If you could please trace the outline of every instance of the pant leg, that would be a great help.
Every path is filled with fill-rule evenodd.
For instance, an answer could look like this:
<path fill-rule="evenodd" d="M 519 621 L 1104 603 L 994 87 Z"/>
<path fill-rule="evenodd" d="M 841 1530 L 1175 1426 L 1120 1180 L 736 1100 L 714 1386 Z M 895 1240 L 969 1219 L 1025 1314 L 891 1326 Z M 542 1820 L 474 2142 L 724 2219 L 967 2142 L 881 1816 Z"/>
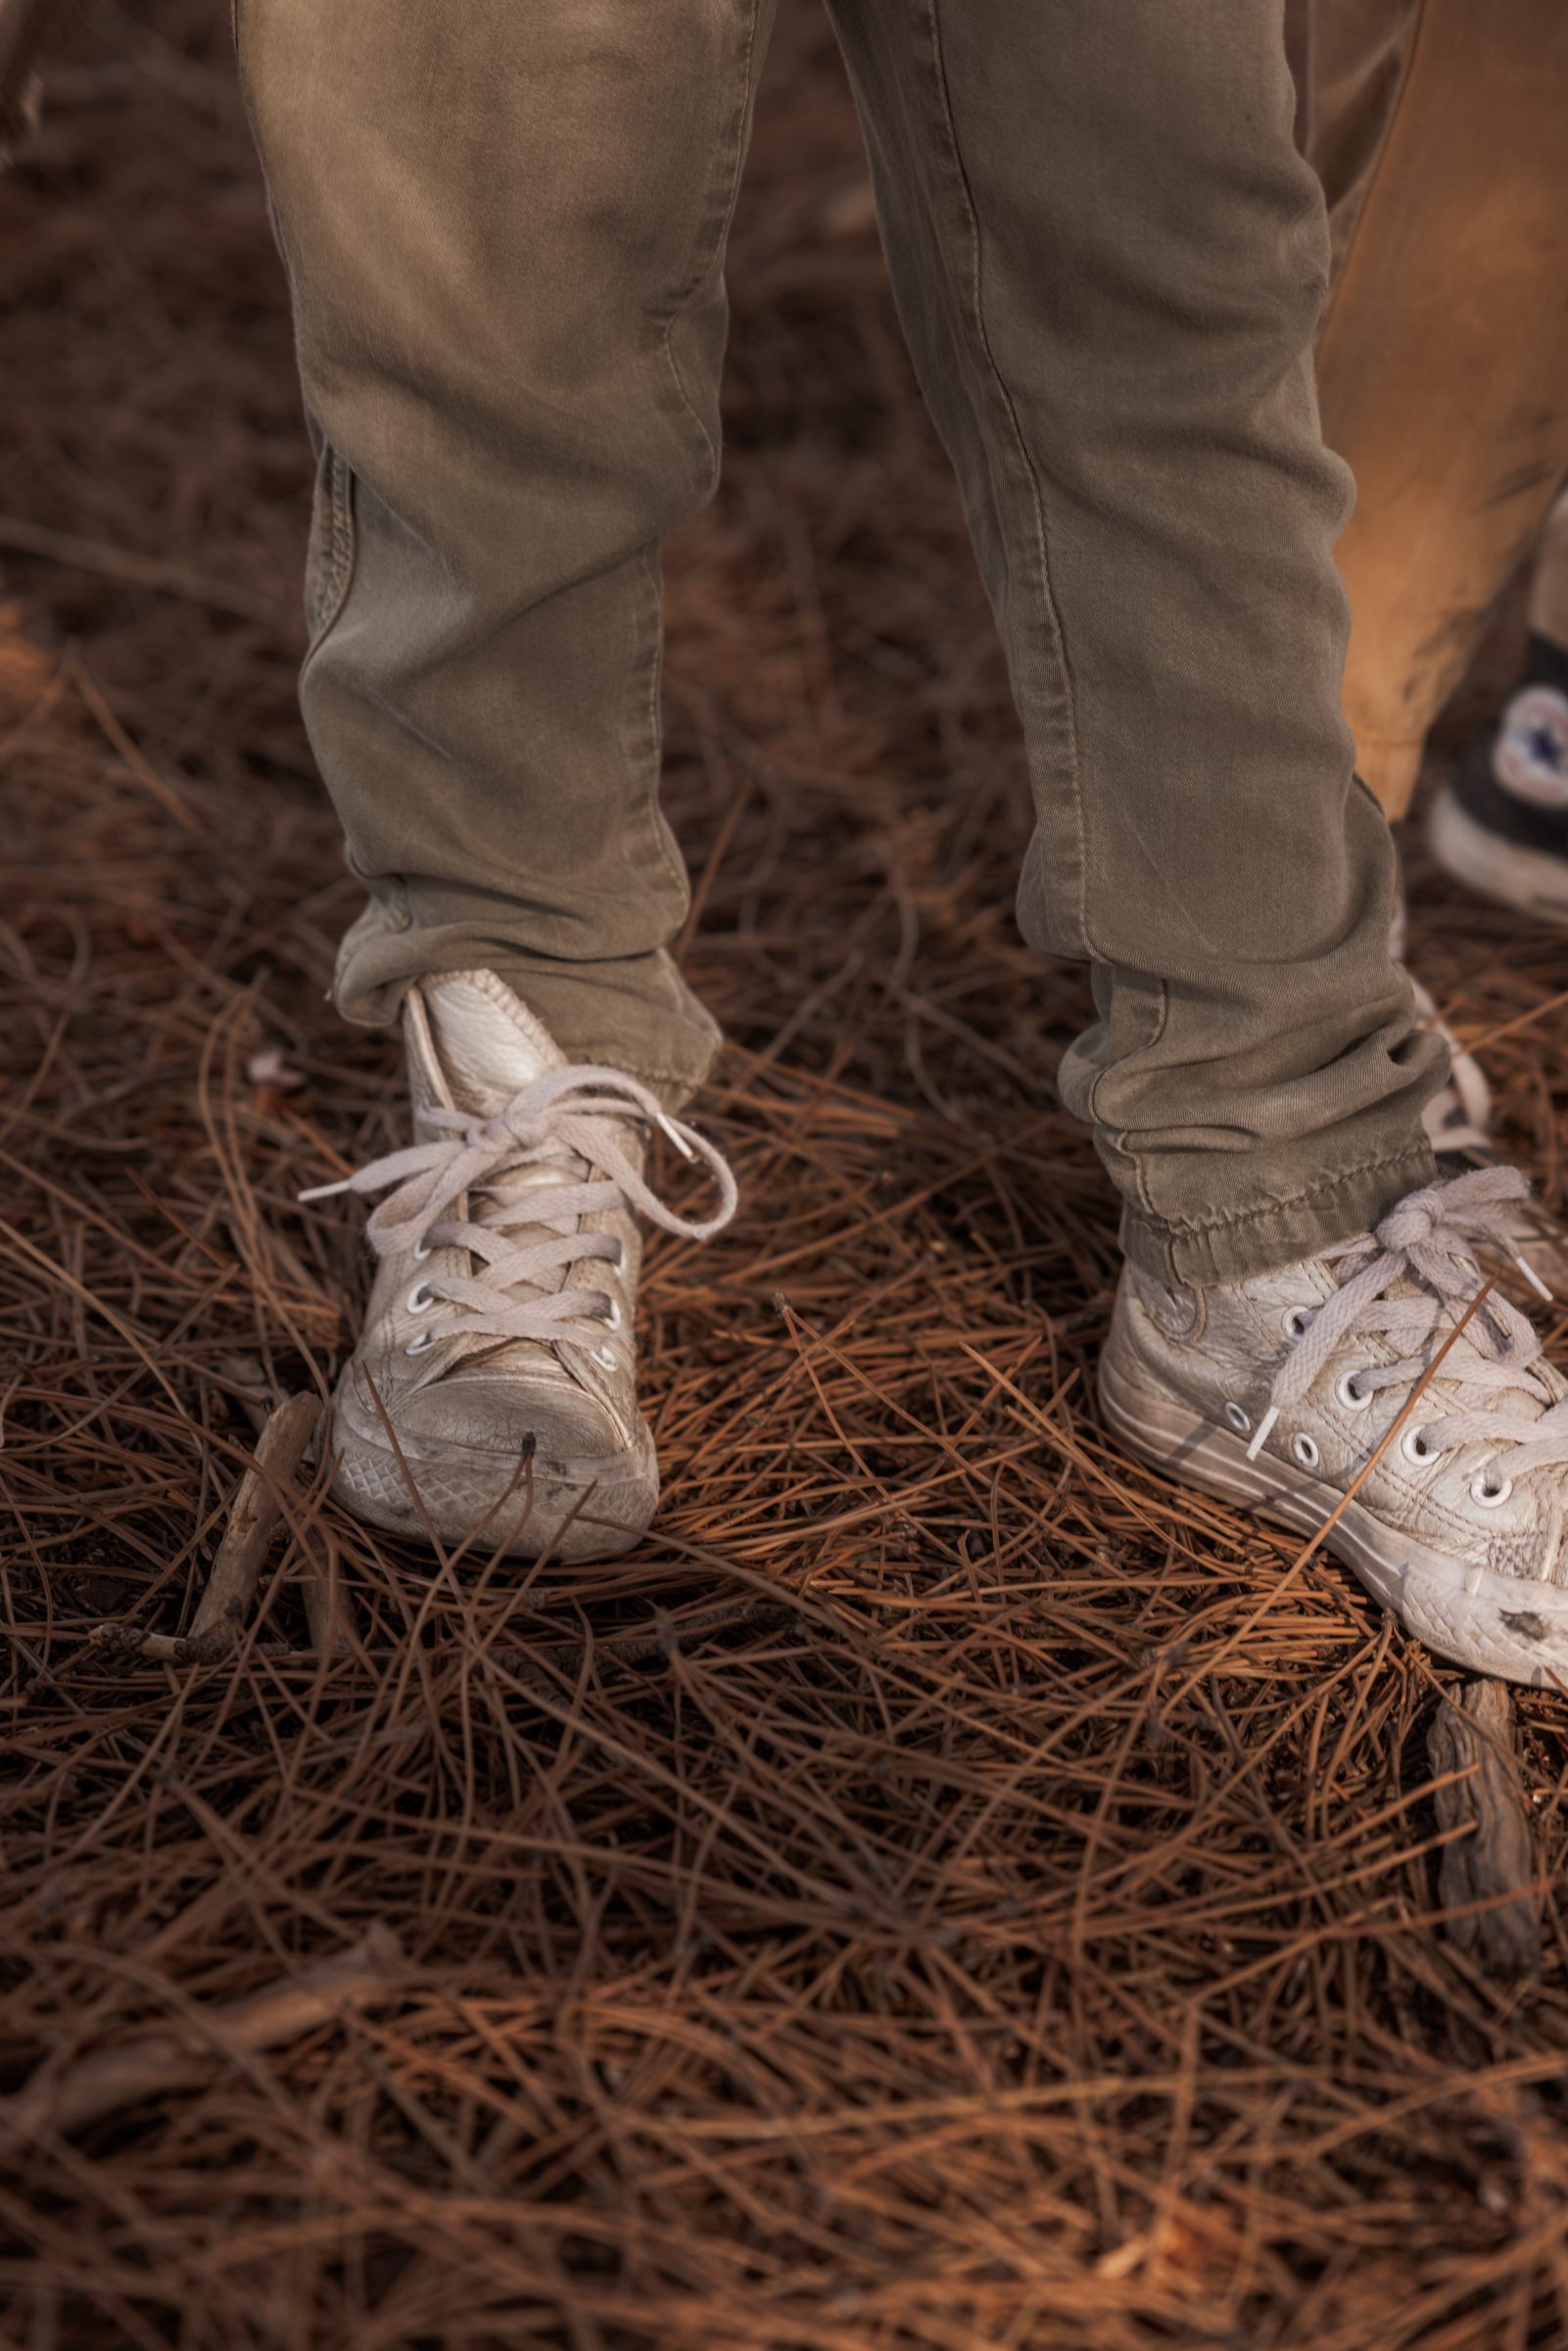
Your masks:
<path fill-rule="evenodd" d="M 1395 862 L 1382 812 L 1354 777 L 1338 694 L 1348 619 L 1331 551 L 1349 503 L 1349 475 L 1320 444 L 1309 355 L 1328 268 L 1322 195 L 1292 141 L 1293 99 L 1278 6 L 1225 0 L 832 0 L 864 116 L 895 290 L 926 391 L 958 471 L 1024 727 L 1038 823 L 1019 892 L 1023 932 L 1039 947 L 1091 962 L 1100 1019 L 1063 1063 L 1063 1098 L 1088 1120 L 1124 1202 L 1127 1248 L 1151 1269 L 1196 1282 L 1262 1271 L 1360 1229 L 1432 1168 L 1418 1116 L 1443 1068 L 1442 1045 L 1414 1030 L 1407 984 L 1388 957 Z"/>
<path fill-rule="evenodd" d="M 1469 0 L 1314 0 L 1309 149 L 1332 202 L 1337 273 L 1319 340 L 1318 372 L 1325 438 L 1352 465 L 1358 487 L 1357 508 L 1337 552 L 1354 614 L 1344 693 L 1362 772 L 1393 817 L 1407 807 L 1428 728 L 1463 673 L 1490 610 L 1537 534 L 1568 467 L 1568 13 L 1558 0 L 1514 0 L 1493 9 Z"/>
<path fill-rule="evenodd" d="M 506 975 L 573 1055 L 621 1063 L 679 1095 L 706 1073 L 718 1034 L 666 954 L 689 906 L 686 874 L 658 807 L 661 536 L 711 493 L 718 462 L 717 388 L 726 320 L 721 262 L 772 0 L 466 0 L 456 9 L 394 0 L 242 0 L 237 24 L 242 73 L 295 302 L 300 369 L 320 461 L 302 707 L 370 906 L 343 943 L 336 996 L 350 1019 L 385 1022 L 416 976 L 485 964 Z"/>
<path fill-rule="evenodd" d="M 1529 625 L 1533 633 L 1568 649 L 1568 492 L 1561 493 L 1552 505 L 1538 548 L 1529 605 Z"/>

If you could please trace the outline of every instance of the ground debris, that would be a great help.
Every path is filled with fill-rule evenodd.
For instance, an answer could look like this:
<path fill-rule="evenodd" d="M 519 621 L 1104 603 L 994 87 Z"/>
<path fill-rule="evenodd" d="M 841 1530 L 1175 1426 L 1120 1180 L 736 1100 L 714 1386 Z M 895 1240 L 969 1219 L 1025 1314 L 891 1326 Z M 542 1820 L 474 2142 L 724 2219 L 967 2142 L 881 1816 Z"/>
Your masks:
<path fill-rule="evenodd" d="M 1535 1840 L 1518 1770 L 1513 1703 L 1507 1685 L 1488 1677 L 1473 1677 L 1440 1699 L 1426 1737 L 1432 1767 L 1440 1779 L 1434 1798 L 1440 1829 L 1464 1832 L 1444 1847 L 1439 1868 L 1440 1898 L 1445 1908 L 1457 1913 L 1447 1924 L 1454 1942 L 1508 1979 L 1538 1974 L 1542 1963 L 1541 1903 Z"/>
<path fill-rule="evenodd" d="M 652 1539 L 629 1559 L 573 1567 L 425 1551 L 357 1524 L 331 1501 L 324 1461 L 261 1475 L 278 1406 L 330 1394 L 369 1271 L 356 1213 L 300 1215 L 297 1194 L 409 1139 L 395 1037 L 341 1024 L 328 1001 L 337 937 L 362 908 L 295 702 L 311 480 L 283 286 L 236 85 L 227 10 L 197 0 L 92 9 L 24 164 L 0 191 L 0 750 L 9 887 L 0 926 L 2 1602 L 17 1682 L 6 1715 L 0 2081 L 23 2097 L 154 2035 L 170 2071 L 99 2120 L 13 2139 L 0 2165 L 0 2340 L 37 2351 L 340 2351 L 362 2344 L 583 2351 L 1478 2351 L 1555 2338 L 1568 1985 L 1553 1933 L 1526 1991 L 1458 1945 L 1434 1895 L 1430 1664 L 1344 1571 L 1117 1458 L 1095 1415 L 1093 1372 L 1118 1265 L 1115 1211 L 1091 1141 L 1059 1109 L 1056 1060 L 1094 1011 L 1085 974 L 1024 949 L 1011 911 L 1032 806 L 1008 683 L 945 460 L 915 395 L 876 242 L 865 156 L 823 12 L 784 0 L 732 242 L 726 481 L 668 550 L 667 803 L 701 902 L 680 963 L 732 1040 L 695 1112 L 737 1166 L 743 1211 L 709 1249 L 649 1247 L 642 1385 L 665 1485 Z M 1493 1077 L 1505 1128 L 1558 1204 L 1568 941 L 1465 898 L 1409 855 L 1413 960 Z M 408 1957 L 390 1995 L 178 2080 L 190 2030 L 356 1950 L 384 1922 Z M 1568 1870 L 1564 1703 L 1544 1690 L 1515 1703 L 1541 1882 Z M 284 1521 L 232 1554 L 205 1619 L 191 1609 L 249 1474 Z M 112 1671 L 94 1625 L 123 1613 L 132 1655 Z M 1517 613 L 1501 621 L 1494 684 L 1519 649 Z M 154 1653 L 202 1631 L 217 1662 Z"/>

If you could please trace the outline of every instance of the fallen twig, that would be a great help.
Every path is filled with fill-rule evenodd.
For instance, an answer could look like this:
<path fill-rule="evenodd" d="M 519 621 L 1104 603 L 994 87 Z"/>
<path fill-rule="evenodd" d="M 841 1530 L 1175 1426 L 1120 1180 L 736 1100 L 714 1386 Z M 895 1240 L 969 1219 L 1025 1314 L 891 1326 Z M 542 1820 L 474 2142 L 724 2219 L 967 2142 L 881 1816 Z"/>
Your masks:
<path fill-rule="evenodd" d="M 104 1649 L 183 1664 L 215 1662 L 230 1653 L 238 1642 L 274 1531 L 282 1514 L 282 1494 L 298 1470 L 315 1433 L 320 1415 L 319 1399 L 300 1393 L 276 1407 L 258 1441 L 254 1464 L 243 1475 L 190 1633 L 179 1636 L 160 1635 L 116 1622 L 95 1627 L 94 1640 Z"/>
<path fill-rule="evenodd" d="M 282 1514 L 281 1494 L 297 1472 L 316 1430 L 320 1413 L 319 1399 L 309 1393 L 294 1396 L 275 1409 L 258 1442 L 255 1463 L 243 1477 L 190 1633 L 193 1644 L 219 1642 L 231 1648 L 239 1637 L 275 1528 Z"/>
<path fill-rule="evenodd" d="M 1476 1677 L 1440 1702 L 1427 1733 L 1428 1754 L 1435 1772 L 1446 1776 L 1434 1795 L 1440 1828 L 1470 1830 L 1445 1846 L 1440 1865 L 1439 1888 L 1443 1907 L 1462 1911 L 1447 1923 L 1452 1940 L 1497 1973 L 1512 1977 L 1538 1974 L 1541 1964 L 1541 1903 L 1534 1887 L 1537 1870 L 1534 1842 L 1516 1767 L 1513 1703 L 1505 1683 Z"/>
<path fill-rule="evenodd" d="M 61 2075 L 42 2069 L 19 2093 L 0 2103 L 0 2146 L 26 2143 L 42 2134 L 71 2134 L 141 2100 L 198 2087 L 224 2063 L 292 2041 L 344 2010 L 386 2002 L 396 1991 L 404 1957 L 396 1936 L 379 1923 L 360 1942 L 335 1959 L 239 1999 L 91 2054 Z"/>
<path fill-rule="evenodd" d="M 358 1617 L 352 1595 L 342 1580 L 339 1547 L 328 1538 L 324 1574 L 309 1572 L 299 1574 L 298 1585 L 313 1649 L 319 1653 L 337 1655 L 348 1654 L 356 1646 L 359 1633 Z"/>
<path fill-rule="evenodd" d="M 554 1677 L 579 1671 L 588 1656 L 629 1667 L 670 1657 L 695 1639 L 730 1631 L 770 1631 L 798 1621 L 798 1607 L 789 1601 L 753 1600 L 739 1605 L 723 1605 L 661 1620 L 652 1631 L 526 1649 L 509 1645 L 483 1652 L 475 1663 L 512 1677 L 554 1686 Z M 358 1619 L 350 1612 L 348 1595 L 334 1586 L 335 1612 L 329 1620 L 319 1615 L 327 1594 L 319 1581 L 300 1579 L 313 1645 L 307 1649 L 262 1639 L 256 1648 L 274 1666 L 314 1668 L 326 1656 L 357 1653 L 360 1661 L 378 1670 L 395 1667 L 407 1652 L 394 1648 L 363 1649 L 346 1636 Z M 192 1637 L 144 1634 L 133 1626 L 108 1622 L 95 1628 L 92 1639 L 100 1650 L 149 1660 L 188 1665 L 219 1661 L 228 1651 L 198 1646 Z"/>

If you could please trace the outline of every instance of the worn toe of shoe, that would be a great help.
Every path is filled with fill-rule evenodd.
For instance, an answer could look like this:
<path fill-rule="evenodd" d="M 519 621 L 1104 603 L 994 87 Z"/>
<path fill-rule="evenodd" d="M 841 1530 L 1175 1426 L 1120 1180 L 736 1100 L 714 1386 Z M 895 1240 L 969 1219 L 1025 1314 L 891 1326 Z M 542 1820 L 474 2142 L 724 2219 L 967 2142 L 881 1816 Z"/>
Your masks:
<path fill-rule="evenodd" d="M 460 1366 L 444 1377 L 400 1399 L 389 1430 L 357 1358 L 346 1368 L 334 1403 L 334 1493 L 356 1515 L 389 1531 L 427 1538 L 432 1529 L 446 1546 L 470 1545 L 476 1554 L 574 1559 L 611 1558 L 635 1545 L 651 1518 L 659 1495 L 656 1457 L 650 1433 L 640 1415 L 628 1425 L 547 1359 L 523 1376 L 503 1358 Z"/>

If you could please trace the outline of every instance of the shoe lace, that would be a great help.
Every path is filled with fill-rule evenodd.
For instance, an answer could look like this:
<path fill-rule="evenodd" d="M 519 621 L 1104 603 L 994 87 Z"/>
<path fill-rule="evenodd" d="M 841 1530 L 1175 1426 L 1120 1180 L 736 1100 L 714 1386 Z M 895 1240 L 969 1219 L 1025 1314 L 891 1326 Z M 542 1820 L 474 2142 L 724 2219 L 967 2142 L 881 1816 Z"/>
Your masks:
<path fill-rule="evenodd" d="M 1447 1152 L 1491 1151 L 1492 1087 L 1476 1056 L 1463 1046 L 1443 1017 L 1431 992 L 1409 974 L 1417 1016 L 1422 1026 L 1438 1034 L 1449 1046 L 1450 1080 L 1428 1103 L 1423 1115 L 1423 1126 L 1435 1149 Z"/>
<path fill-rule="evenodd" d="M 629 1207 L 665 1231 L 689 1240 L 705 1241 L 729 1223 L 738 1202 L 736 1179 L 722 1153 L 696 1130 L 669 1115 L 649 1089 L 624 1072 L 579 1064 L 547 1072 L 521 1089 L 489 1119 L 434 1105 L 421 1107 L 416 1124 L 432 1137 L 373 1160 L 344 1178 L 301 1193 L 302 1203 L 347 1194 L 388 1193 L 366 1220 L 366 1236 L 378 1257 L 405 1250 L 420 1259 L 436 1248 L 460 1248 L 478 1263 L 473 1273 L 437 1273 L 422 1284 L 431 1298 L 465 1311 L 445 1326 L 450 1333 L 549 1342 L 565 1335 L 562 1324 L 587 1319 L 602 1322 L 613 1311 L 606 1293 L 584 1286 L 548 1286 L 581 1261 L 620 1262 L 620 1243 L 613 1234 L 582 1230 L 583 1220 L 607 1210 Z M 706 1219 L 683 1217 L 659 1198 L 620 1146 L 628 1128 L 661 1130 L 688 1161 L 704 1166 L 720 1191 L 719 1209 Z M 521 1242 L 511 1236 L 520 1225 L 535 1236 Z M 525 1287 L 539 1294 L 521 1300 L 510 1293 Z M 467 1214 L 450 1213 L 468 1195 Z"/>
<path fill-rule="evenodd" d="M 1374 1333 L 1402 1352 L 1387 1364 L 1369 1364 L 1353 1374 L 1356 1398 L 1415 1381 L 1425 1369 L 1439 1326 L 1464 1313 L 1483 1284 L 1472 1246 L 1497 1246 L 1528 1271 L 1506 1228 L 1507 1212 L 1528 1196 L 1529 1187 L 1518 1169 L 1493 1165 L 1409 1193 L 1368 1233 L 1322 1253 L 1339 1268 L 1339 1288 L 1319 1307 L 1304 1312 L 1298 1336 L 1272 1383 L 1268 1406 L 1248 1449 L 1254 1459 L 1281 1414 L 1296 1406 L 1350 1340 Z M 1536 1370 L 1543 1345 L 1529 1321 L 1495 1291 L 1476 1308 L 1439 1376 L 1458 1405 L 1416 1425 L 1433 1454 L 1474 1444 L 1488 1449 L 1477 1475 L 1504 1452 L 1510 1477 L 1535 1469 L 1568 1465 L 1568 1401 L 1559 1402 Z M 1511 1417 L 1496 1410 L 1496 1399 L 1504 1390 L 1522 1394 L 1544 1408 L 1535 1418 Z M 1396 1298 L 1387 1294 L 1398 1284 L 1420 1286 Z"/>

